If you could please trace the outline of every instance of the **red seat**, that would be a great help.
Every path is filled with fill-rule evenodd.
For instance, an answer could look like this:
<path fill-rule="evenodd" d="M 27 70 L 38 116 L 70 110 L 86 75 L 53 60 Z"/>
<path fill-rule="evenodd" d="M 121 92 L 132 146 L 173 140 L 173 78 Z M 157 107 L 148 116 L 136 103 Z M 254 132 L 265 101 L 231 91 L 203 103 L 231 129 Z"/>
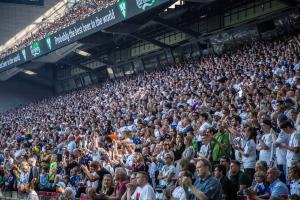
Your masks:
<path fill-rule="evenodd" d="M 87 195 L 82 193 L 80 197 L 80 200 L 88 200 L 88 196 Z"/>
<path fill-rule="evenodd" d="M 44 191 L 38 191 L 37 194 L 38 192 L 38 196 L 46 196 L 46 192 Z"/>

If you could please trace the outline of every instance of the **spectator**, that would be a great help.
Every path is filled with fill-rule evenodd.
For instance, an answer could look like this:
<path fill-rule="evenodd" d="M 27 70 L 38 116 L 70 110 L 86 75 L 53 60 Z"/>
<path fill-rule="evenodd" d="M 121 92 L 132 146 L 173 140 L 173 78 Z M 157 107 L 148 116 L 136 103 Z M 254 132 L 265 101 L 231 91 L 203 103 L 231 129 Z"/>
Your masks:
<path fill-rule="evenodd" d="M 165 162 L 165 164 L 162 169 L 162 170 L 159 174 L 157 178 L 158 178 L 160 187 L 161 186 L 164 186 L 169 189 L 173 187 L 173 178 L 175 174 L 175 166 L 173 165 L 173 161 L 174 157 L 170 153 L 166 153 L 164 158 Z"/>
<path fill-rule="evenodd" d="M 241 171 L 240 166 L 241 168 L 241 163 L 238 161 L 232 160 L 230 166 L 230 180 L 233 184 L 235 190 L 239 195 L 243 194 L 243 190 L 251 186 L 251 180 L 245 173 Z"/>
<path fill-rule="evenodd" d="M 289 170 L 290 189 L 290 194 L 292 195 L 296 195 L 300 196 L 300 171 L 298 167 L 296 166 L 292 166 Z"/>
<path fill-rule="evenodd" d="M 229 200 L 236 200 L 237 198 L 237 194 L 231 181 L 227 178 L 226 173 L 226 168 L 224 165 L 220 165 L 220 164 L 216 166 L 214 170 L 214 175 L 220 182 L 222 186 L 222 199 Z"/>
<path fill-rule="evenodd" d="M 271 152 L 272 143 L 271 126 L 271 121 L 265 119 L 261 124 L 263 135 L 258 134 L 259 144 L 257 147 L 257 151 L 259 151 L 259 160 L 266 161 L 269 166 L 271 159 Z"/>
<path fill-rule="evenodd" d="M 256 195 L 252 193 L 251 196 L 253 198 L 257 200 L 265 199 L 266 197 L 270 199 L 268 200 L 278 199 L 283 196 L 285 196 L 287 197 L 289 192 L 287 187 L 284 183 L 279 180 L 280 172 L 280 171 L 275 168 L 270 168 L 267 173 L 267 180 L 269 183 L 270 184 L 269 189 L 269 194 L 259 197 Z"/>
<path fill-rule="evenodd" d="M 113 194 L 114 190 L 113 183 L 113 178 L 110 174 L 106 174 L 103 176 L 102 185 L 101 192 L 104 194 L 109 196 Z"/>
<path fill-rule="evenodd" d="M 62 200 L 65 199 L 65 190 L 66 186 L 64 182 L 58 182 L 56 185 L 56 192 L 58 192 L 59 193 L 58 200 Z"/>
<path fill-rule="evenodd" d="M 138 172 L 136 176 L 138 186 L 132 196 L 132 199 L 135 200 L 151 200 L 155 199 L 155 194 L 153 189 L 149 183 L 148 182 L 148 178 L 146 173 L 144 172 Z"/>
<path fill-rule="evenodd" d="M 192 184 L 192 180 L 188 177 L 184 177 L 182 181 L 184 186 L 185 191 L 186 199 L 203 199 L 216 200 L 220 200 L 221 198 L 221 185 L 219 181 L 211 175 L 211 165 L 209 161 L 205 159 L 200 159 L 197 163 L 196 167 L 197 173 L 197 175 L 196 180 L 194 184 Z"/>
<path fill-rule="evenodd" d="M 255 146 L 256 130 L 253 128 L 249 128 L 245 130 L 245 136 L 244 134 L 245 139 L 244 148 L 240 148 L 239 151 L 241 153 L 242 157 L 243 164 L 244 168 L 244 172 L 252 179 L 253 179 L 255 171 L 256 157 L 256 144 Z"/>
<path fill-rule="evenodd" d="M 292 166 L 292 162 L 295 161 L 299 161 L 300 157 L 299 158 L 300 148 L 300 135 L 294 127 L 292 123 L 289 121 L 284 121 L 280 124 L 280 128 L 286 133 L 291 135 L 289 141 L 288 145 L 283 143 L 279 144 L 280 147 L 287 149 L 287 153 L 286 158 L 287 167 L 289 168 Z"/>
<path fill-rule="evenodd" d="M 229 134 L 225 129 L 225 123 L 220 121 L 218 122 L 217 123 L 217 128 L 218 132 L 213 136 L 212 141 L 212 160 L 214 165 L 218 164 L 222 156 L 229 156 L 230 154 L 230 150 L 229 146 L 230 146 Z"/>
<path fill-rule="evenodd" d="M 32 183 L 28 185 L 28 191 L 29 195 L 27 196 L 26 200 L 39 200 L 39 199 L 38 195 L 34 189 L 34 183 Z"/>
<path fill-rule="evenodd" d="M 265 182 L 265 173 L 263 171 L 259 171 L 255 173 L 255 180 L 256 184 L 253 188 L 253 191 L 255 191 L 257 196 L 264 196 L 266 194 L 267 190 L 267 186 Z"/>
<path fill-rule="evenodd" d="M 133 193 L 136 189 L 137 187 L 137 183 L 136 178 L 137 172 L 135 172 L 131 175 L 130 180 L 130 181 L 126 186 L 127 190 L 126 191 L 123 195 L 121 199 L 122 200 L 130 200 Z"/>

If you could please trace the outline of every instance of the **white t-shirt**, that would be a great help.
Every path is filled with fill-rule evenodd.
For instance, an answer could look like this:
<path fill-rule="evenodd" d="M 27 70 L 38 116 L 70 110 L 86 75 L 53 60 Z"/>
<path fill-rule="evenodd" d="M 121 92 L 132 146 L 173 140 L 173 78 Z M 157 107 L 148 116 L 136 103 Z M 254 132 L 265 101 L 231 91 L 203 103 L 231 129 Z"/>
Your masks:
<path fill-rule="evenodd" d="M 87 187 L 97 189 L 99 180 L 97 180 L 93 182 L 89 180 L 88 180 L 86 184 L 87 184 Z M 98 178 L 98 176 L 97 172 L 93 172 L 92 174 L 95 178 L 96 175 Z"/>
<path fill-rule="evenodd" d="M 28 200 L 39 200 L 38 193 L 37 195 L 36 191 L 33 191 L 29 193 L 27 198 L 25 199 Z"/>
<path fill-rule="evenodd" d="M 242 137 L 235 137 L 233 140 L 233 145 L 237 147 L 241 147 L 244 146 L 244 142 L 245 142 Z M 236 160 L 241 161 L 242 157 L 241 159 L 241 155 L 239 151 L 238 150 L 234 150 L 234 152 Z"/>
<path fill-rule="evenodd" d="M 300 134 L 296 131 L 294 131 L 291 136 L 289 140 L 289 146 L 292 147 L 300 147 Z M 299 157 L 299 153 L 295 153 L 289 150 L 287 150 L 286 160 L 288 168 L 289 167 L 291 167 L 292 161 L 295 160 L 299 161 L 300 155 Z"/>
<path fill-rule="evenodd" d="M 263 150 L 265 149 L 260 150 L 259 159 L 259 160 L 266 161 L 268 165 L 269 165 L 269 164 L 271 160 L 271 155 L 272 141 L 272 137 L 271 133 L 267 133 L 262 136 L 262 139 L 264 142 L 269 148 L 268 150 Z"/>
<path fill-rule="evenodd" d="M 202 133 L 207 129 L 211 127 L 211 124 L 207 123 L 209 122 L 204 122 L 199 129 L 199 132 Z"/>
<path fill-rule="evenodd" d="M 208 156 L 210 149 L 210 145 L 208 144 L 202 144 L 200 149 L 200 153 L 204 155 L 205 157 Z"/>
<path fill-rule="evenodd" d="M 154 200 L 155 198 L 155 193 L 152 187 L 148 182 L 145 186 L 141 187 L 137 187 L 135 191 L 131 197 L 132 200 Z"/>
<path fill-rule="evenodd" d="M 250 169 L 254 169 L 255 168 L 256 160 L 256 145 L 253 139 L 245 141 L 244 146 L 244 153 L 248 155 L 246 156 L 242 156 L 242 160 L 244 168 Z"/>
<path fill-rule="evenodd" d="M 175 188 L 172 193 L 172 197 L 176 200 L 186 200 L 185 195 L 184 189 L 180 186 L 179 186 Z"/>
<path fill-rule="evenodd" d="M 276 150 L 276 161 L 278 165 L 286 165 L 286 159 L 287 149 L 285 148 L 277 147 Z M 276 143 L 281 144 L 287 144 L 289 143 L 290 135 L 285 133 L 286 132 L 281 131 L 278 136 L 276 140 Z"/>

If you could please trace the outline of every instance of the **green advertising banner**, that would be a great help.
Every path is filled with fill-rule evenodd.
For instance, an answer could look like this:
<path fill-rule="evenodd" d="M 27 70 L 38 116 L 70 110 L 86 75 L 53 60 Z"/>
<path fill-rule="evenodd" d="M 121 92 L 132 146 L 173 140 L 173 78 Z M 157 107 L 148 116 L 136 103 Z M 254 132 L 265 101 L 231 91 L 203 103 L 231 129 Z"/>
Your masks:
<path fill-rule="evenodd" d="M 4 58 L 0 60 L 0 72 L 10 68 L 24 63 L 36 58 L 47 54 L 51 52 L 74 42 L 78 40 L 93 34 L 111 26 L 121 22 L 138 15 L 149 10 L 165 3 L 171 2 L 168 0 L 120 0 L 116 5 L 106 8 L 95 14 L 68 27 L 57 32 L 52 35 L 49 35 L 45 38 L 39 41 L 34 41 L 31 45 L 24 48 L 15 53 Z"/>
<path fill-rule="evenodd" d="M 21 4 L 30 5 L 34 5 L 43 6 L 44 4 L 44 0 L 0 0 L 0 2 L 8 3 Z"/>

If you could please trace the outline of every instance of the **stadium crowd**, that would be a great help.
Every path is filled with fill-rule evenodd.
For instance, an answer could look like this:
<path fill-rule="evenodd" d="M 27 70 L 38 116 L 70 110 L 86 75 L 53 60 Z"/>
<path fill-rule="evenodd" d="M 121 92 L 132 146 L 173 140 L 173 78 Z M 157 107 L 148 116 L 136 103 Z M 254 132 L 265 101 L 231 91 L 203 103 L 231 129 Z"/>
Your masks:
<path fill-rule="evenodd" d="M 153 72 L 141 74 L 103 83 L 25 106 L 1 114 L 0 118 L 1 132 L 0 137 L 1 161 L 0 174 L 0 184 L 2 192 L 18 191 L 18 193 L 29 193 L 31 199 L 38 199 L 36 191 L 56 191 L 59 195 L 58 199 L 72 199 L 84 196 L 89 199 L 128 200 L 145 200 L 162 199 L 183 200 L 206 199 L 210 200 L 261 199 L 300 199 L 300 134 L 299 130 L 300 122 L 299 106 L 300 102 L 300 35 L 269 41 L 257 41 L 251 44 L 247 44 L 234 51 L 225 53 L 221 56 L 210 56 L 182 61 Z"/>
<path fill-rule="evenodd" d="M 48 19 L 43 20 L 41 24 L 39 25 L 38 30 L 32 33 L 21 39 L 10 48 L 6 50 L 0 54 L 0 58 L 3 58 L 8 55 L 17 51 L 22 48 L 26 47 L 36 40 L 40 40 L 46 37 L 47 35 L 52 34 L 75 23 L 76 22 L 85 18 L 99 11 L 115 4 L 119 1 L 117 0 L 81 0 L 77 2 L 61 16 L 53 21 L 46 20 Z"/>

